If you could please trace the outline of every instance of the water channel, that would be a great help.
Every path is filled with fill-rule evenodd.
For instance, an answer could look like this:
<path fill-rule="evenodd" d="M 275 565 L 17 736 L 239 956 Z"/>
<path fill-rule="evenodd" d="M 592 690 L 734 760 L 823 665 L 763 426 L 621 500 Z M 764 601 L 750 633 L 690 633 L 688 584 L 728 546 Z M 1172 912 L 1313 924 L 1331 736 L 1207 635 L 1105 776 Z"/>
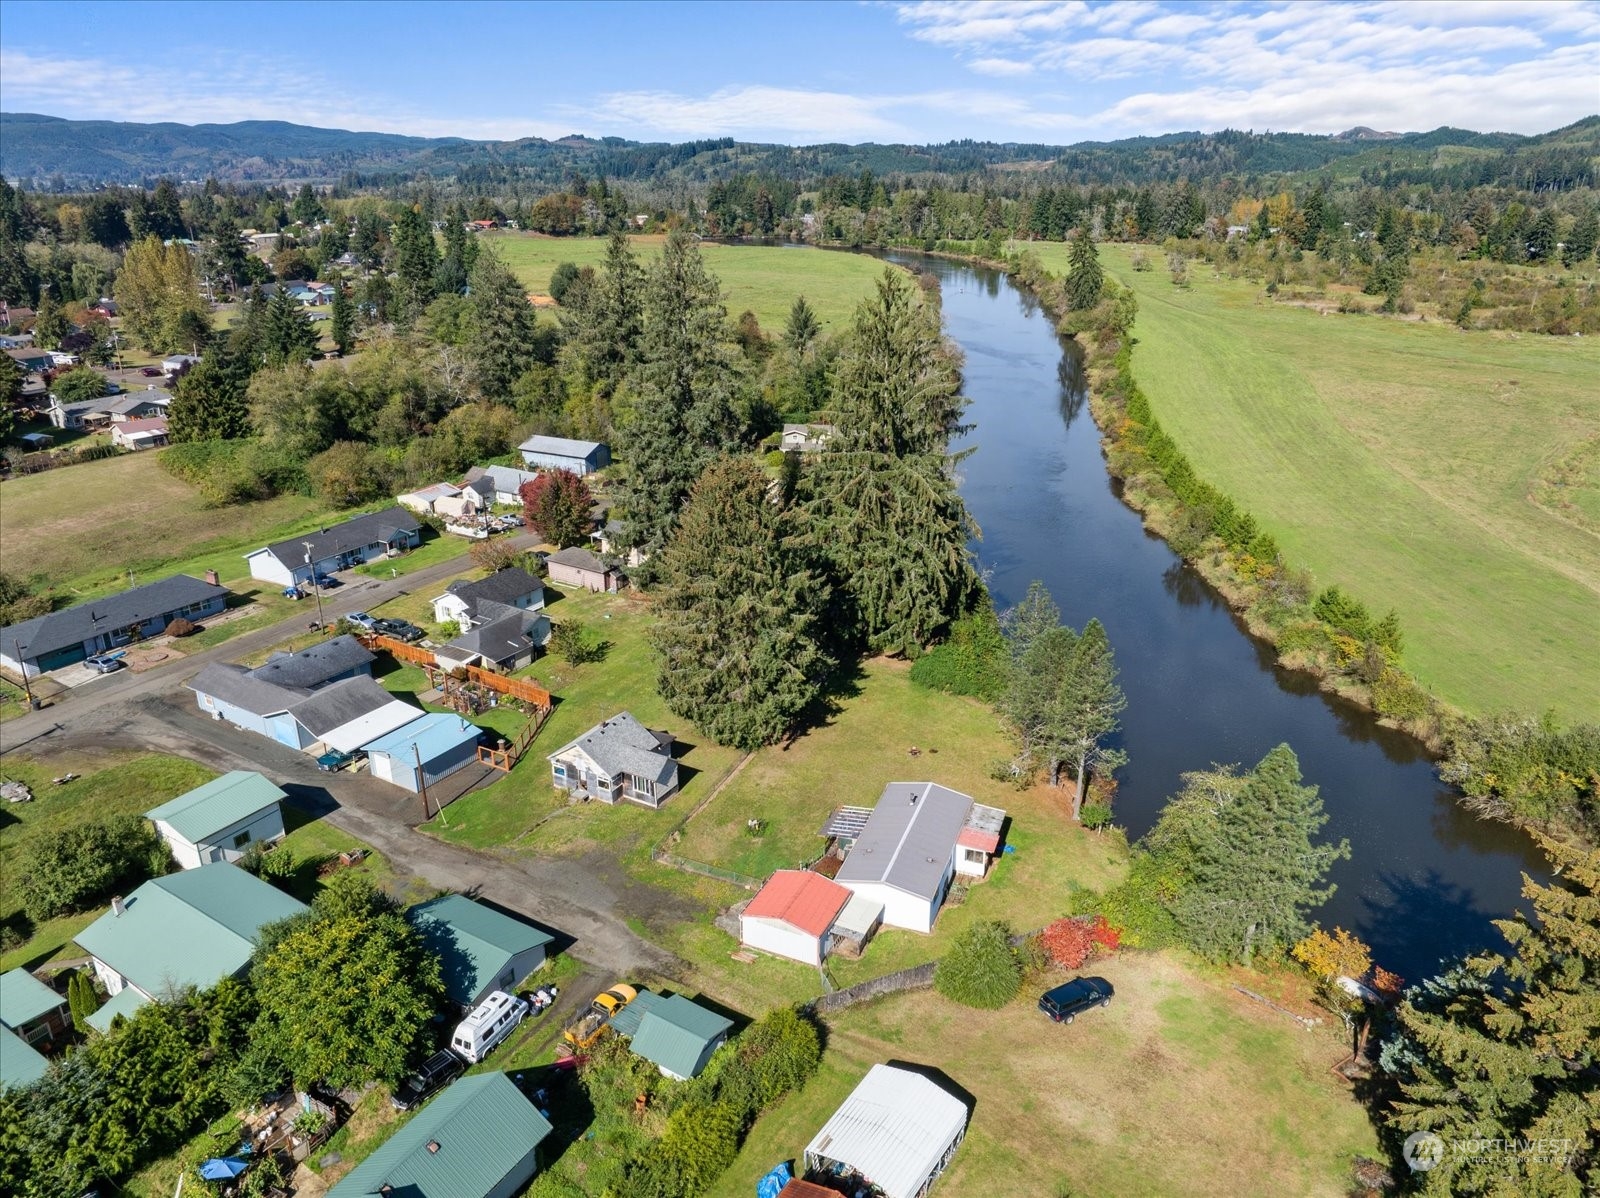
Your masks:
<path fill-rule="evenodd" d="M 1120 776 L 1116 818 L 1135 838 L 1150 827 L 1185 772 L 1218 763 L 1253 764 L 1280 741 L 1292 745 L 1307 780 L 1319 786 L 1330 819 L 1324 835 L 1350 840 L 1352 858 L 1334 867 L 1335 894 L 1317 917 L 1354 931 L 1373 947 L 1376 961 L 1414 981 L 1430 975 L 1441 958 L 1503 942 L 1488 920 L 1506 915 L 1519 903 L 1520 870 L 1545 879 L 1549 872 L 1532 841 L 1514 829 L 1477 820 L 1456 803 L 1417 741 L 1382 727 L 1361 710 L 1317 690 L 1310 678 L 1276 667 L 1273 652 L 1248 636 L 1220 596 L 1123 505 L 1100 452 L 1099 435 L 1086 406 L 1079 349 L 1058 335 L 1038 304 L 1000 273 L 922 256 L 900 259 L 940 276 L 946 332 L 963 348 L 971 433 L 953 448 L 973 450 L 960 465 L 962 495 L 983 532 L 974 548 L 1000 609 L 1017 602 L 1033 579 L 1042 579 L 1073 626 L 1097 616 L 1109 631 L 1128 701 L 1120 740 L 1131 760 Z"/>

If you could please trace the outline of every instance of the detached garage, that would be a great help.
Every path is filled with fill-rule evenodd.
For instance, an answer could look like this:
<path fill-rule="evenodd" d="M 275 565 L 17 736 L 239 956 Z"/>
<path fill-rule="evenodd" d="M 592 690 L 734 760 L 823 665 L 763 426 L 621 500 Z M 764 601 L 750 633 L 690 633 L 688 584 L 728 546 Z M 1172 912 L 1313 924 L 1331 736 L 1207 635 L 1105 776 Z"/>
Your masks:
<path fill-rule="evenodd" d="M 806 870 L 780 870 L 775 873 L 749 903 L 740 917 L 741 944 L 806 964 L 819 965 L 823 958 L 827 936 L 837 917 L 852 897 L 851 891 L 821 874 Z"/>
<path fill-rule="evenodd" d="M 890 1198 L 922 1198 L 947 1167 L 964 1135 L 968 1114 L 965 1104 L 922 1075 L 909 1070 L 876 1064 L 805 1149 L 804 1160 L 807 1178 L 845 1184 L 848 1194 L 866 1190 Z"/>
<path fill-rule="evenodd" d="M 371 775 L 415 793 L 425 785 L 432 785 L 476 759 L 480 728 L 453 713 L 429 713 L 366 745 Z"/>

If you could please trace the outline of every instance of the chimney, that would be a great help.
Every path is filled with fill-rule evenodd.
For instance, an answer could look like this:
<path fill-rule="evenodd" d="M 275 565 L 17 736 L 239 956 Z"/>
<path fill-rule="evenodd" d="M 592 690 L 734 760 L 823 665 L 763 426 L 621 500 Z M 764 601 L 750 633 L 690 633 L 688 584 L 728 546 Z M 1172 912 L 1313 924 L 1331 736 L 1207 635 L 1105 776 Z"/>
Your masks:
<path fill-rule="evenodd" d="M 220 585 L 218 572 L 214 569 L 205 570 L 204 579 L 207 584 L 214 586 Z"/>
<path fill-rule="evenodd" d="M 114 916 L 119 917 L 125 913 L 126 907 L 124 899 L 120 896 L 114 896 L 111 901 L 111 909 Z"/>

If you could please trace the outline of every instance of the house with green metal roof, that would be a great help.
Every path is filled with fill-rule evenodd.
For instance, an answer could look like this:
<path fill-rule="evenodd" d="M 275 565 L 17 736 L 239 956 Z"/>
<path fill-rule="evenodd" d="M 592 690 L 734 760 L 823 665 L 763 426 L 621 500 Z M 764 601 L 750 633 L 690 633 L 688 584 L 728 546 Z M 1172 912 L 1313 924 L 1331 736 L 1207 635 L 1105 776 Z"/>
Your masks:
<path fill-rule="evenodd" d="M 687 1080 L 698 1075 L 715 1051 L 725 1040 L 733 1025 L 730 1019 L 678 995 L 672 995 L 654 1006 L 641 1019 L 631 1041 L 632 1052 L 657 1065 L 663 1075 L 679 1080 Z"/>
<path fill-rule="evenodd" d="M 36 1081 L 44 1075 L 48 1066 L 48 1060 L 32 1046 L 7 1028 L 0 1028 L 0 1090 L 24 1087 Z"/>
<path fill-rule="evenodd" d="M 440 957 L 447 995 L 462 1008 L 474 1007 L 493 991 L 508 990 L 545 963 L 546 947 L 554 938 L 537 928 L 458 894 L 448 894 L 412 907 L 407 916 L 430 949 Z"/>
<path fill-rule="evenodd" d="M 239 861 L 251 843 L 276 841 L 285 835 L 281 806 L 285 793 L 258 772 L 233 771 L 169 801 L 146 813 L 182 868 L 191 869 L 211 863 Z"/>
<path fill-rule="evenodd" d="M 368 1195 L 389 1194 L 399 1198 L 510 1198 L 525 1186 L 537 1170 L 537 1147 L 551 1132 L 551 1126 L 504 1073 L 492 1072 L 464 1077 L 454 1082 L 328 1192 L 328 1198 L 363 1198 Z"/>
<path fill-rule="evenodd" d="M 67 1031 L 72 1025 L 65 997 L 21 967 L 0 975 L 0 1027 L 12 1032 L 29 1045 L 53 1040 Z"/>
<path fill-rule="evenodd" d="M 113 899 L 112 908 L 74 938 L 91 957 L 97 976 L 114 999 L 130 986 L 150 1001 L 189 988 L 204 989 L 243 971 L 253 955 L 261 927 L 307 910 L 306 905 L 232 864 L 224 863 L 149 880 L 126 897 Z"/>

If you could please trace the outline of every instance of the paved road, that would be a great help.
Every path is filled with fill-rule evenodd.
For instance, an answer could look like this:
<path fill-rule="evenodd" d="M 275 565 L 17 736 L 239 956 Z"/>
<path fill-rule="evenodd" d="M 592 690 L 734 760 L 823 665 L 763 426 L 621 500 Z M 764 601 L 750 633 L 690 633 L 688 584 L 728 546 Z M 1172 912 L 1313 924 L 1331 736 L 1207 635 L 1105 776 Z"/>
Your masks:
<path fill-rule="evenodd" d="M 674 957 L 637 936 L 624 920 L 624 909 L 649 917 L 658 905 L 617 877 L 581 860 L 482 852 L 440 841 L 413 829 L 423 816 L 419 797 L 363 774 L 321 774 L 307 755 L 201 714 L 183 683 L 208 661 L 234 659 L 271 646 L 304 629 L 304 616 L 299 614 L 269 628 L 241 635 L 220 646 L 138 674 L 124 671 L 74 693 L 58 705 L 0 725 L 3 748 L 49 757 L 86 748 L 121 748 L 165 752 L 197 760 L 216 770 L 258 770 L 286 789 L 293 802 L 375 847 L 400 871 L 440 888 L 470 892 L 542 925 L 579 958 L 618 978 L 646 971 L 674 973 Z M 394 580 L 348 583 L 323 601 L 328 619 L 422 588 L 463 569 L 462 558 Z M 492 772 L 466 770 L 452 777 L 452 792 L 460 792 Z M 455 793 L 434 796 L 449 801 Z"/>

